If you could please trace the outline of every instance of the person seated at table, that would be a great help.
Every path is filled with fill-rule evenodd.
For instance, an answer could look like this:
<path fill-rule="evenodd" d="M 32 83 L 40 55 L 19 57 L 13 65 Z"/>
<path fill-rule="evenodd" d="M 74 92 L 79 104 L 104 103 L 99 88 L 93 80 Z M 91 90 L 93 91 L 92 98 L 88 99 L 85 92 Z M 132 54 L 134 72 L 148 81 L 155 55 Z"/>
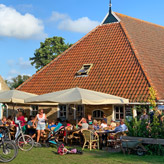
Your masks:
<path fill-rule="evenodd" d="M 120 122 L 116 122 L 116 126 L 114 130 L 109 130 L 110 133 L 109 134 L 108 139 L 114 139 L 114 135 L 118 132 L 121 132 L 122 130 L 121 125 L 120 127 Z"/>
<path fill-rule="evenodd" d="M 100 126 L 101 129 L 103 129 L 107 127 L 107 123 L 104 121 L 106 120 L 102 120 L 102 122 Z"/>
<path fill-rule="evenodd" d="M 121 131 L 123 131 L 121 132 L 128 131 L 128 127 L 125 125 L 124 120 L 121 120 L 120 123 Z"/>
<path fill-rule="evenodd" d="M 120 127 L 120 122 L 116 122 L 116 126 L 114 130 L 113 131 L 114 133 L 119 132 L 123 131 L 122 130 L 121 125 Z"/>
<path fill-rule="evenodd" d="M 56 125 L 54 120 L 52 121 L 53 120 L 49 120 L 48 123 L 48 127 L 46 127 L 50 130 L 52 130 L 58 125 Z"/>
<path fill-rule="evenodd" d="M 87 123 L 90 125 L 92 125 L 93 124 L 92 117 L 91 115 L 88 115 Z"/>
<path fill-rule="evenodd" d="M 81 128 L 81 130 L 88 130 L 89 125 L 88 124 L 85 118 L 83 118 L 79 121 L 78 126 L 82 127 Z"/>
<path fill-rule="evenodd" d="M 5 126 L 7 122 L 7 120 L 5 116 L 4 115 L 1 121 L 0 119 L 0 126 Z"/>
<path fill-rule="evenodd" d="M 99 130 L 100 128 L 98 124 L 98 121 L 97 120 L 93 120 L 93 126 L 94 130 Z"/>
<path fill-rule="evenodd" d="M 47 129 L 51 130 L 50 129 L 52 124 L 52 120 L 48 120 L 48 124 Z"/>
<path fill-rule="evenodd" d="M 103 119 L 107 124 L 107 118 L 105 114 L 103 114 Z"/>
<path fill-rule="evenodd" d="M 110 123 L 112 131 L 114 128 L 115 130 L 116 125 L 116 122 L 113 120 L 111 120 L 111 125 Z"/>
<path fill-rule="evenodd" d="M 64 137 L 69 134 L 71 133 L 68 131 L 71 131 L 73 126 L 72 125 L 68 120 L 66 120 L 66 124 L 64 132 Z M 67 133 L 66 131 L 67 129 Z"/>
<path fill-rule="evenodd" d="M 115 121 L 114 123 L 112 119 L 111 122 L 108 126 L 108 130 L 114 130 L 116 126 L 116 125 Z"/>
<path fill-rule="evenodd" d="M 11 127 L 16 125 L 15 124 L 14 120 L 12 116 L 8 116 L 7 120 L 7 124 Z"/>
<path fill-rule="evenodd" d="M 36 123 L 33 121 L 35 121 L 35 117 L 31 116 L 30 117 L 30 118 L 27 124 L 27 133 L 33 138 L 37 137 L 36 136 Z"/>
<path fill-rule="evenodd" d="M 69 127 L 73 125 L 67 120 L 66 121 L 66 127 Z"/>

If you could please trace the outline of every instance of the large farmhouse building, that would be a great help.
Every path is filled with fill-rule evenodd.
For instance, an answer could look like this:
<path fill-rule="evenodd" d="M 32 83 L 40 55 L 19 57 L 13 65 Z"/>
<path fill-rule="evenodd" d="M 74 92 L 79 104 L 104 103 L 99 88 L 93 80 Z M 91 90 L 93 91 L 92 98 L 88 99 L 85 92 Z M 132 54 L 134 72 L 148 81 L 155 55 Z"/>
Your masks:
<path fill-rule="evenodd" d="M 0 75 L 0 91 L 3 91 L 10 90 L 8 86 L 2 77 Z"/>
<path fill-rule="evenodd" d="M 10 90 L 8 86 L 2 77 L 0 75 L 0 92 L 8 90 Z M 4 112 L 2 108 L 3 108 L 3 104 L 1 102 L 0 105 L 0 119 L 1 119 L 3 115 L 3 111 L 5 115 L 5 112 Z"/>
<path fill-rule="evenodd" d="M 29 79 L 16 89 L 36 94 L 41 94 L 77 87 L 101 92 L 118 96 L 129 99 L 130 105 L 125 106 L 115 105 L 93 106 L 86 105 L 85 107 L 78 105 L 76 112 L 72 112 L 72 119 L 79 115 L 91 114 L 96 118 L 100 118 L 104 112 L 111 118 L 116 119 L 124 118 L 125 116 L 130 114 L 130 108 L 137 104 L 143 104 L 148 102 L 149 94 L 149 87 L 152 87 L 156 90 L 157 94 L 156 98 L 158 102 L 164 102 L 164 27 L 137 19 L 121 14 L 112 12 L 110 7 L 109 12 L 102 23 L 77 42 L 71 47 L 35 74 Z M 56 117 L 66 117 L 70 116 L 71 112 L 67 114 L 67 106 L 66 105 L 60 105 L 55 109 L 56 113 Z"/>

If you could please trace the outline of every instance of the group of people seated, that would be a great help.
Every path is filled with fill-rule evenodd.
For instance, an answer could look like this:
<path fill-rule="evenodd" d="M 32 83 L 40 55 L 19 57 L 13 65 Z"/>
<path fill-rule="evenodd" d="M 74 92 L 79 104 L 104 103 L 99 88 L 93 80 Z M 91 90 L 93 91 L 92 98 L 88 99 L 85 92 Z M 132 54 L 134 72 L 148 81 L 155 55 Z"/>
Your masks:
<path fill-rule="evenodd" d="M 94 119 L 95 120 L 92 120 L 92 116 L 90 115 L 88 115 L 88 119 L 84 118 L 81 119 L 78 124 L 81 128 L 82 129 L 94 129 L 96 131 L 108 130 L 113 132 L 117 132 L 121 131 L 119 132 L 127 131 L 128 129 L 124 122 L 124 120 L 120 120 L 119 122 L 114 122 L 112 119 L 110 124 L 107 124 L 107 120 L 106 115 L 104 115 L 102 120 L 100 122 L 100 120 L 98 121 Z"/>
<path fill-rule="evenodd" d="M 7 118 L 4 116 L 0 122 L 0 126 L 6 126 L 15 127 L 16 130 L 16 132 L 18 127 L 17 122 L 20 121 L 21 125 L 21 126 L 25 131 L 28 134 L 34 139 L 36 139 L 36 143 L 40 141 L 40 137 L 44 136 L 46 130 L 47 131 L 54 130 L 59 123 L 61 123 L 61 119 L 57 119 L 56 123 L 54 120 L 47 120 L 46 114 L 44 113 L 42 109 L 41 109 L 35 117 L 30 115 L 29 120 L 22 112 L 18 112 L 15 118 L 10 116 Z M 69 121 L 62 122 L 63 126 L 65 126 L 65 129 L 71 129 L 75 128 L 78 130 L 82 130 L 87 129 L 85 130 L 90 130 L 95 134 L 93 135 L 97 135 L 97 132 L 95 131 L 107 130 L 111 130 L 114 132 L 122 131 L 126 131 L 127 129 L 126 125 L 124 123 L 122 119 L 120 122 L 116 122 L 112 121 L 111 122 L 110 124 L 107 124 L 107 119 L 105 115 L 104 115 L 102 120 L 101 121 L 93 120 L 91 115 L 88 115 L 87 120 L 86 118 L 82 118 L 78 123 L 77 125 L 73 125 L 68 122 Z M 66 132 L 64 132 L 64 136 L 66 136 Z"/>
<path fill-rule="evenodd" d="M 103 135 L 102 134 L 102 139 L 105 143 L 107 142 L 107 138 L 112 139 L 114 139 L 114 135 L 118 133 L 116 132 L 122 132 L 120 133 L 127 131 L 128 131 L 128 129 L 124 122 L 124 120 L 119 120 L 121 121 L 116 122 L 112 120 L 111 121 L 108 125 L 107 119 L 105 114 L 104 116 L 103 114 L 103 119 L 101 120 L 92 120 L 92 116 L 90 115 L 88 115 L 88 118 L 83 118 L 79 121 L 78 126 L 80 126 L 82 131 L 84 130 L 88 130 L 92 131 L 91 136 L 92 139 L 95 140 L 97 139 L 98 135 L 99 132 L 102 131 L 100 132 L 104 131 L 106 133 L 102 133 Z M 96 147 L 96 142 L 94 142 L 93 149 Z"/>

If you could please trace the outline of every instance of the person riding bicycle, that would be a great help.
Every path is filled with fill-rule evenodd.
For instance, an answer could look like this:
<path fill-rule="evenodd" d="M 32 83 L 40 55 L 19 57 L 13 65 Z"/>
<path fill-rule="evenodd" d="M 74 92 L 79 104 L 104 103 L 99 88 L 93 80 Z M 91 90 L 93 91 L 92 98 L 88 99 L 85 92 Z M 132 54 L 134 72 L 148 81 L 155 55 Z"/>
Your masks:
<path fill-rule="evenodd" d="M 40 138 L 40 136 L 43 136 L 44 132 L 44 131 L 46 127 L 45 121 L 47 120 L 46 114 L 44 112 L 43 114 L 43 109 L 40 109 L 38 114 L 36 116 L 34 120 L 35 123 L 38 119 L 37 128 L 36 127 L 37 132 L 37 142 L 39 142 Z M 34 127 L 34 122 L 33 125 Z"/>

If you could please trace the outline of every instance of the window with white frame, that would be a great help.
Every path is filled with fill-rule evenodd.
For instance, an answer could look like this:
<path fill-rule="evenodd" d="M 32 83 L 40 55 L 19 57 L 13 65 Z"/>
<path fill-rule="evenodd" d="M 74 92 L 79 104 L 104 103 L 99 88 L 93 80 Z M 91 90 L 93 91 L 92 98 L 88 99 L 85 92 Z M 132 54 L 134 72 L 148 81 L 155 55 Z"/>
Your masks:
<path fill-rule="evenodd" d="M 66 119 L 66 105 L 59 105 L 59 118 Z"/>
<path fill-rule="evenodd" d="M 115 120 L 125 119 L 123 118 L 125 118 L 124 107 L 125 106 L 115 106 L 114 109 L 115 113 L 114 111 L 115 115 Z"/>
<path fill-rule="evenodd" d="M 93 111 L 93 116 L 92 114 L 93 118 L 98 119 L 103 119 L 104 112 L 100 110 L 97 110 Z"/>
<path fill-rule="evenodd" d="M 76 110 L 76 117 L 79 121 L 83 116 L 84 118 L 84 106 L 82 105 L 77 105 Z"/>
<path fill-rule="evenodd" d="M 35 116 L 38 114 L 38 106 L 37 105 L 33 105 L 32 104 L 31 109 L 30 115 Z"/>

